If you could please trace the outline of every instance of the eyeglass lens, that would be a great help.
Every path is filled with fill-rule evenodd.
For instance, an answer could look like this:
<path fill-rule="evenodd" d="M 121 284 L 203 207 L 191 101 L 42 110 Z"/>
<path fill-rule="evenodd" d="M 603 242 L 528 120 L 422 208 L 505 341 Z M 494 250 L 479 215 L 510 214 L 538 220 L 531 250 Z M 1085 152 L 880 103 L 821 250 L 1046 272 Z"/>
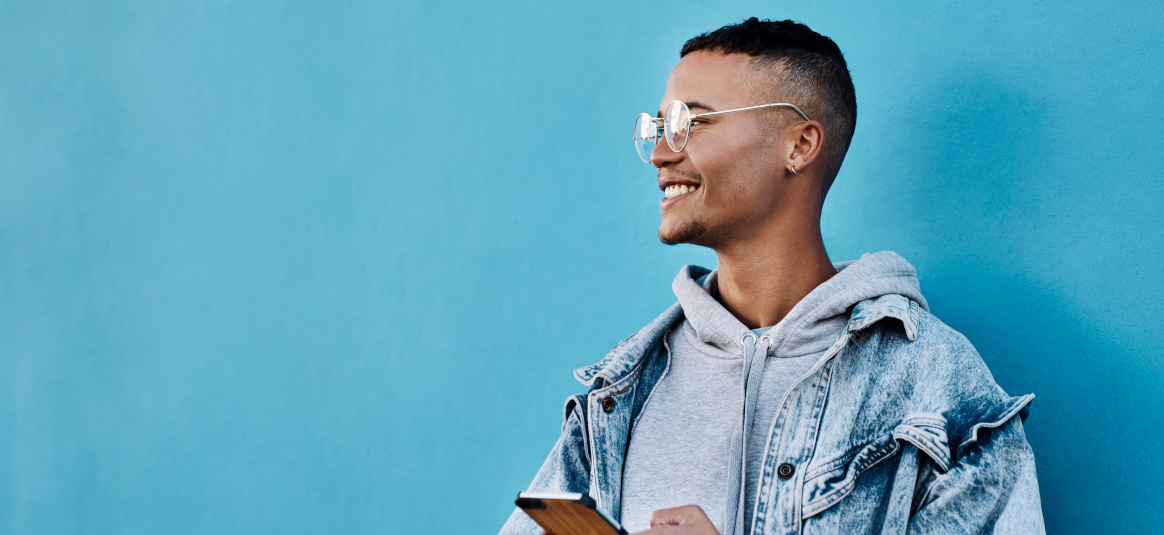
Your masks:
<path fill-rule="evenodd" d="M 634 139 L 637 153 L 642 160 L 646 163 L 650 163 L 651 154 L 658 142 L 659 136 L 659 129 L 656 122 L 656 118 L 646 113 L 641 113 L 636 120 Z"/>
<path fill-rule="evenodd" d="M 637 153 L 642 161 L 650 163 L 652 152 L 659 141 L 660 133 L 659 122 L 662 122 L 662 136 L 672 151 L 677 152 L 684 150 L 689 137 L 691 122 L 691 114 L 687 105 L 681 101 L 675 100 L 669 104 L 661 121 L 646 113 L 642 113 L 636 118 L 634 138 Z"/>
<path fill-rule="evenodd" d="M 679 100 L 675 100 L 670 103 L 665 113 L 664 120 L 664 133 L 668 144 L 674 152 L 680 152 L 684 149 L 687 142 L 690 130 L 691 120 L 690 110 L 686 104 Z"/>

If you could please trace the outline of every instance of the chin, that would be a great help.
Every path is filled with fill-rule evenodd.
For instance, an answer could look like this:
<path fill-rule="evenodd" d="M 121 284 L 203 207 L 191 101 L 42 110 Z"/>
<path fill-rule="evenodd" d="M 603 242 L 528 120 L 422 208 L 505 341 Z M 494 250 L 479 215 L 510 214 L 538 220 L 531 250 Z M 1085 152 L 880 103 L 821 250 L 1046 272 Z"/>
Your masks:
<path fill-rule="evenodd" d="M 698 244 L 697 241 L 707 230 L 706 226 L 700 221 L 694 220 L 673 228 L 666 228 L 661 226 L 659 230 L 659 238 L 662 243 L 669 245 L 674 245 L 682 243 L 687 243 Z"/>

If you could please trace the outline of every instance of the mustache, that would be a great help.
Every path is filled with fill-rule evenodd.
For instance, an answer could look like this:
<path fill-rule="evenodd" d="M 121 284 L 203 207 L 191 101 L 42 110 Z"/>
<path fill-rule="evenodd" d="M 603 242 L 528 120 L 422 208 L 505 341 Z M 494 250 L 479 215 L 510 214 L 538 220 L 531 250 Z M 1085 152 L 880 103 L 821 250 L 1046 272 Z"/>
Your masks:
<path fill-rule="evenodd" d="M 664 173 L 661 169 L 658 175 L 658 180 L 662 181 L 668 178 L 683 178 L 698 181 L 701 185 L 703 181 L 701 173 L 696 172 L 690 172 L 675 170 L 669 170 Z"/>

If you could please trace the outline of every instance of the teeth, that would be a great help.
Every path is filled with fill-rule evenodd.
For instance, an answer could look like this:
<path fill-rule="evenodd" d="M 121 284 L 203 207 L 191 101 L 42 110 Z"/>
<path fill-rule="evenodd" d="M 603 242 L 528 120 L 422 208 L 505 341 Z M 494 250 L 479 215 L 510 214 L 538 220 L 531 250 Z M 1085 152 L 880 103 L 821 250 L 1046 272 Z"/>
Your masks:
<path fill-rule="evenodd" d="M 665 188 L 665 198 L 671 198 L 694 191 L 699 187 L 696 185 L 690 186 L 686 185 L 672 185 Z"/>

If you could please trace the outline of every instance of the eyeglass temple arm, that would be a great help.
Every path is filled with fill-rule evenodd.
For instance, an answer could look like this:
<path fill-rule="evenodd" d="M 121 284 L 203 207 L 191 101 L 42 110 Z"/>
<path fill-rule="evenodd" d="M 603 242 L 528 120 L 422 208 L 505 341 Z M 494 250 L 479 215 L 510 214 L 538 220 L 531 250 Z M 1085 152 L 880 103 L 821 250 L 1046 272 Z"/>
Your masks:
<path fill-rule="evenodd" d="M 797 106 L 789 103 L 772 103 L 770 104 L 760 105 L 742 108 L 727 110 L 691 115 L 691 119 L 694 119 L 698 117 L 722 114 L 776 106 L 785 106 L 793 109 L 806 120 L 810 120 L 805 113 L 800 110 Z"/>

